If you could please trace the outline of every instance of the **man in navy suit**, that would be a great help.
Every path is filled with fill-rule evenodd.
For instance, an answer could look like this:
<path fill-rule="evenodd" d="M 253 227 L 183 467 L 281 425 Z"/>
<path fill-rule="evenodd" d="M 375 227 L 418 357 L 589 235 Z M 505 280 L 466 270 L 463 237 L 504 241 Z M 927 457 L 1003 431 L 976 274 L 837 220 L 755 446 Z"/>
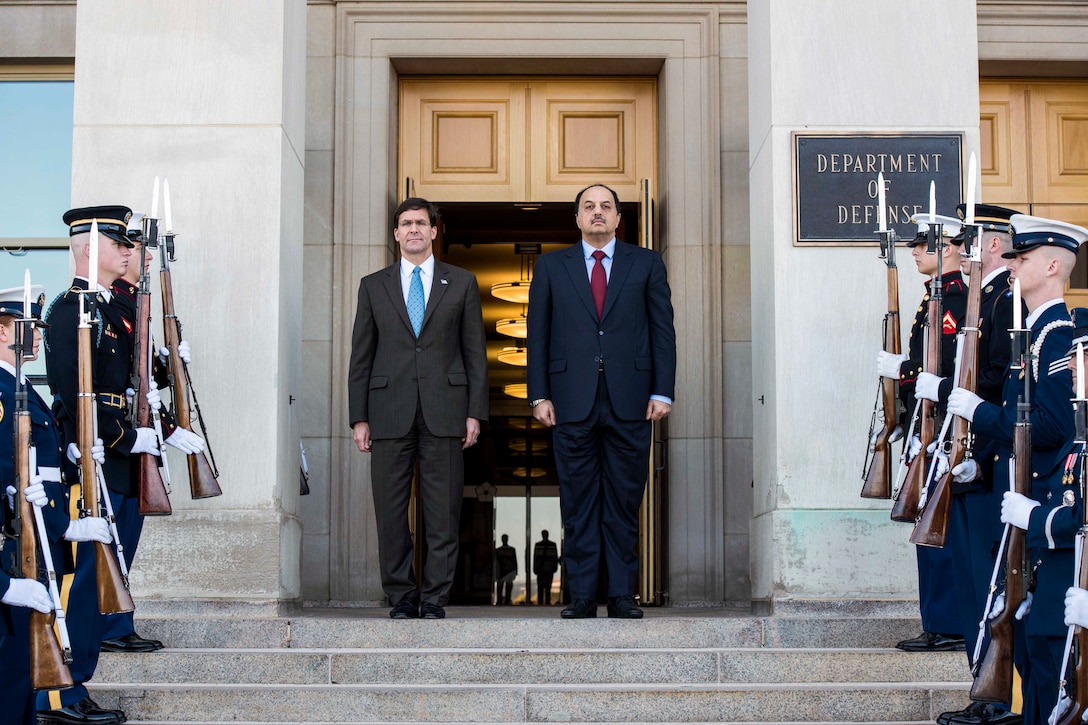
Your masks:
<path fill-rule="evenodd" d="M 582 241 L 572 247 L 540 256 L 534 270 L 528 312 L 528 395 L 535 419 L 554 429 L 553 439 L 564 529 L 564 560 L 572 602 L 560 615 L 564 618 L 595 618 L 602 552 L 607 575 L 608 613 L 610 617 L 642 618 L 634 598 L 637 576 L 638 512 L 646 483 L 652 423 L 667 416 L 673 403 L 676 357 L 671 295 L 661 255 L 617 240 L 614 234 L 621 219 L 617 192 L 598 184 L 581 190 L 576 199 L 576 222 L 582 233 Z"/>

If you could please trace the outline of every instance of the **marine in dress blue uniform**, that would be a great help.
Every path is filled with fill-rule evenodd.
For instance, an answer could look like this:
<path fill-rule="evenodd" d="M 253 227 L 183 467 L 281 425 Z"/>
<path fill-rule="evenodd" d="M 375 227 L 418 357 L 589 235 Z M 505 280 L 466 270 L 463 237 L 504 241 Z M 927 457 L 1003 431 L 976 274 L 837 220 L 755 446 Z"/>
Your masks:
<path fill-rule="evenodd" d="M 30 608 L 0 603 L 0 725 L 28 725 L 35 721 L 34 695 L 31 684 L 29 626 Z M 49 499 L 42 509 L 54 565 L 59 575 L 65 568 L 64 547 L 59 544 L 68 526 L 66 491 L 60 482 L 61 440 L 56 422 L 49 407 L 24 377 L 28 411 L 31 419 L 31 443 L 36 449 L 38 471 Z M 0 343 L 0 421 L 0 494 L 16 484 L 14 457 L 14 442 L 16 403 L 16 374 L 11 338 L 5 337 Z M 13 574 L 18 548 L 18 541 L 9 537 L 17 499 L 3 494 L 0 505 L 0 524 L 5 534 L 0 562 L 0 593 L 7 591 Z M 23 287 L 0 291 L 0 324 L 7 333 L 14 334 L 13 320 L 23 317 Z M 40 319 L 42 287 L 34 287 L 32 292 L 31 316 Z"/>
<path fill-rule="evenodd" d="M 1025 725 L 1046 722 L 1056 702 L 1065 631 L 1062 625 L 1062 606 L 1065 590 L 1072 579 L 1072 536 L 1054 538 L 1052 510 L 1065 500 L 1063 485 L 1074 435 L 1074 419 L 1070 398 L 1072 379 L 1068 366 L 1074 326 L 1061 295 L 1076 258 L 1076 249 L 1088 236 L 1087 230 L 1051 220 L 1019 214 L 1012 216 L 1013 252 L 1007 253 L 1013 278 L 1022 280 L 1024 300 L 1031 313 L 1024 324 L 1032 330 L 1032 356 L 1026 369 L 1008 369 L 1000 405 L 983 401 L 959 388 L 950 395 L 949 409 L 972 420 L 973 430 L 991 441 L 985 453 L 994 459 L 993 488 L 1004 492 L 1001 520 L 1027 530 L 1027 545 L 1035 576 L 1029 604 L 1019 626 L 1024 638 L 1017 638 L 1017 665 L 1023 681 L 1023 717 Z M 1024 377 L 1031 375 L 1031 458 L 1032 486 L 1030 499 L 1010 491 L 1009 459 L 1012 455 L 1017 402 L 1024 392 Z"/>
<path fill-rule="evenodd" d="M 963 648 L 963 634 L 954 587 L 948 585 L 952 578 L 951 554 L 945 549 L 917 545 L 916 554 L 918 567 L 919 605 L 923 631 L 919 637 L 901 641 L 896 646 L 907 651 L 936 651 Z M 939 327 L 941 338 L 938 376 L 952 376 L 955 364 L 957 331 L 966 314 L 967 290 L 961 273 L 951 254 L 942 259 L 941 281 L 942 289 L 942 307 Z M 927 322 L 932 281 L 926 281 L 926 292 L 916 312 L 908 344 L 908 357 L 900 367 L 900 394 L 908 414 L 912 415 L 916 405 L 915 388 L 918 377 L 923 372 L 923 355 L 925 344 L 923 330 Z M 951 239 L 958 233 L 960 226 L 958 221 L 949 217 L 940 217 L 943 235 Z M 928 243 L 928 225 L 920 222 L 918 235 L 906 245 L 912 249 Z M 925 269 L 923 261 L 934 262 L 915 253 L 920 270 Z M 924 249 L 921 255 L 928 254 Z"/>

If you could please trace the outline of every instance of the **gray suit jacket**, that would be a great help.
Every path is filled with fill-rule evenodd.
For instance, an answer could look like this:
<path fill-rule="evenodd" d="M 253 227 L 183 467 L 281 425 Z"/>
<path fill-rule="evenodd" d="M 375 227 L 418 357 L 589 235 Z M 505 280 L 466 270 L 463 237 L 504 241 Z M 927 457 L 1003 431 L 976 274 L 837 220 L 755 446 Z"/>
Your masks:
<path fill-rule="evenodd" d="M 467 417 L 487 420 L 489 400 L 487 362 L 480 298 L 476 278 L 472 273 L 436 260 L 432 285 L 419 338 L 413 334 L 400 283 L 399 262 L 361 279 L 348 376 L 349 423 L 368 422 L 373 439 L 400 438 L 408 434 L 415 416 L 418 395 L 426 425 L 433 435 L 445 437 L 464 436 Z"/>

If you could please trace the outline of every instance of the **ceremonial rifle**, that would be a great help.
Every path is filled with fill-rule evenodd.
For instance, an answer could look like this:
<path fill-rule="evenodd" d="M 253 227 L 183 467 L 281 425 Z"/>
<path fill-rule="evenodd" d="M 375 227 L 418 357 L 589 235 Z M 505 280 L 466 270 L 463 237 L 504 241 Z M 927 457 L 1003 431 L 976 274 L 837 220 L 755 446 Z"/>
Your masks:
<path fill-rule="evenodd" d="M 938 459 L 935 455 L 926 490 L 925 505 L 910 538 L 912 543 L 925 546 L 944 547 L 950 511 L 953 476 L 951 470 L 971 455 L 972 439 L 969 420 L 956 415 L 952 428 L 951 450 L 941 450 L 947 457 L 947 470 L 938 478 L 934 475 Z M 981 300 L 981 251 L 977 225 L 964 226 L 965 252 L 969 259 L 969 283 L 966 316 L 957 336 L 956 386 L 975 393 L 977 383 L 980 331 L 979 324 Z M 943 430 L 939 445 L 943 448 L 946 444 Z M 953 417 L 949 416 L 944 423 L 945 430 Z"/>
<path fill-rule="evenodd" d="M 175 260 L 169 189 L 168 182 L 164 183 L 164 206 L 167 230 L 160 245 L 160 279 L 163 311 L 164 337 L 169 353 L 169 378 L 175 415 L 178 426 L 191 430 L 191 412 L 189 398 L 191 392 L 198 420 L 208 453 L 212 460 L 211 464 L 203 452 L 188 454 L 187 459 L 192 499 L 200 499 L 221 495 L 222 491 L 217 481 L 218 477 L 210 442 L 186 365 L 178 353 L 178 347 L 182 339 L 181 324 L 175 312 L 170 263 Z"/>
<path fill-rule="evenodd" d="M 973 701 L 988 702 L 1010 702 L 1012 696 L 1015 613 L 1030 589 L 1031 572 L 1026 543 L 1026 532 L 1006 523 L 991 582 L 991 590 L 980 627 L 981 632 L 992 607 L 999 569 L 1004 564 L 1004 607 L 998 614 L 989 618 L 989 645 L 981 662 L 977 657 L 983 638 L 979 637 L 973 671 L 975 677 L 970 696 Z M 1015 492 L 1031 497 L 1031 399 L 1032 367 L 1031 330 L 1027 327 L 1009 330 L 1013 345 L 1012 370 L 1020 370 L 1024 381 L 1024 391 L 1017 404 L 1017 420 L 1015 425 L 1013 455 L 1009 462 L 1011 487 Z"/>
<path fill-rule="evenodd" d="M 1057 725 L 1079 725 L 1088 707 L 1088 629 L 1071 623 L 1068 629 L 1060 678 L 1059 698 L 1052 721 Z M 1088 589 L 1088 506 L 1084 505 L 1088 498 L 1088 478 L 1083 458 L 1088 440 L 1088 402 L 1085 398 L 1083 365 L 1084 359 L 1083 345 L 1078 342 L 1076 355 L 1078 385 L 1074 401 L 1076 434 L 1075 441 L 1080 459 L 1079 481 L 1083 517 L 1082 525 L 1076 535 L 1075 548 L 1074 586 Z M 1069 666 L 1072 657 L 1075 662 L 1073 673 L 1069 677 Z M 1059 710 L 1064 704 L 1068 708 L 1063 712 Z"/>
<path fill-rule="evenodd" d="M 93 388 L 91 326 L 96 319 L 98 236 L 96 220 L 92 220 L 90 243 L 91 251 L 88 289 L 80 294 L 80 311 L 78 332 L 78 379 L 77 444 L 82 454 L 79 463 L 82 504 L 81 516 L 101 516 L 100 496 L 109 494 L 100 493 L 101 471 L 90 452 L 98 435 L 96 396 Z M 122 576 L 114 550 L 107 544 L 96 541 L 94 545 L 99 608 L 100 613 L 108 614 L 132 611 L 136 608 L 129 592 L 127 577 Z M 115 523 L 111 522 L 114 543 L 120 546 Z"/>
<path fill-rule="evenodd" d="M 899 410 L 898 379 L 889 377 L 880 378 L 877 400 L 881 407 L 874 406 L 869 438 L 871 442 L 866 455 L 867 470 L 860 496 L 866 498 L 891 498 L 892 458 L 892 439 L 898 424 Z M 887 268 L 887 310 L 883 322 L 883 350 L 897 355 L 901 353 L 898 283 L 898 273 L 895 254 L 895 229 L 880 230 L 880 258 L 885 260 Z M 880 429 L 875 432 L 878 410 L 883 423 Z"/>
<path fill-rule="evenodd" d="M 150 325 L 151 311 L 149 275 L 145 260 L 146 256 L 141 245 L 139 262 L 141 269 L 137 294 L 135 344 L 132 377 L 134 417 L 133 428 L 155 427 L 160 450 L 164 440 L 159 416 L 151 411 L 150 405 L 146 401 L 146 395 L 153 383 L 151 376 L 151 362 L 154 351 L 152 343 Z M 160 469 L 160 459 L 168 481 L 169 475 L 165 457 L 146 452 L 138 454 L 138 510 L 141 515 L 168 515 L 172 513 L 166 482 Z M 150 220 L 151 233 L 156 234 L 156 220 Z M 144 244 L 149 237 L 145 235 Z"/>
<path fill-rule="evenodd" d="M 921 447 L 908 466 L 905 480 L 891 509 L 890 518 L 894 521 L 913 523 L 918 517 L 922 492 L 926 484 L 927 472 L 926 460 L 928 448 L 935 438 L 936 403 L 920 398 L 916 408 L 918 417 L 917 426 Z M 927 310 L 924 371 L 935 375 L 939 375 L 943 332 L 942 252 L 945 244 L 941 235 L 942 225 L 931 224 L 929 228 L 928 253 L 938 254 L 937 270 L 931 283 L 930 297 Z M 911 442 L 910 438 L 904 442 L 905 449 L 909 449 Z"/>
<path fill-rule="evenodd" d="M 29 622 L 31 684 L 35 690 L 68 688 L 74 684 L 68 665 L 73 659 L 64 610 L 61 603 L 42 512 L 26 499 L 25 492 L 37 467 L 31 432 L 31 418 L 28 401 L 27 383 L 23 381 L 22 362 L 23 356 L 32 357 L 35 322 L 31 312 L 29 274 L 27 270 L 24 280 L 24 297 L 23 318 L 15 321 L 15 379 L 14 458 L 18 504 L 15 508 L 14 530 L 18 538 L 19 555 L 16 560 L 14 576 L 38 580 L 40 566 L 39 550 L 46 570 L 53 611 L 47 614 L 31 608 Z"/>

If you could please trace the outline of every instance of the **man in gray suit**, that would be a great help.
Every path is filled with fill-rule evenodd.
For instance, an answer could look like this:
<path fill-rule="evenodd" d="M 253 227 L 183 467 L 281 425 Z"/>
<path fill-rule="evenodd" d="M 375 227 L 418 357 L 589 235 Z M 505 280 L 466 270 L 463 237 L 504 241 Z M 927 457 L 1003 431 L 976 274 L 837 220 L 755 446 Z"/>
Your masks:
<path fill-rule="evenodd" d="M 350 423 L 358 450 L 372 453 L 371 468 L 382 582 L 394 619 L 443 619 L 456 568 L 464 473 L 462 450 L 475 443 L 488 413 L 488 374 L 480 296 L 474 274 L 434 259 L 432 245 L 437 234 L 438 210 L 424 199 L 410 198 L 401 203 L 394 215 L 394 237 L 400 247 L 400 261 L 361 280 L 348 377 Z M 421 589 L 417 585 L 412 567 L 413 547 L 408 522 L 408 510 L 414 467 L 418 461 L 426 549 Z"/>

